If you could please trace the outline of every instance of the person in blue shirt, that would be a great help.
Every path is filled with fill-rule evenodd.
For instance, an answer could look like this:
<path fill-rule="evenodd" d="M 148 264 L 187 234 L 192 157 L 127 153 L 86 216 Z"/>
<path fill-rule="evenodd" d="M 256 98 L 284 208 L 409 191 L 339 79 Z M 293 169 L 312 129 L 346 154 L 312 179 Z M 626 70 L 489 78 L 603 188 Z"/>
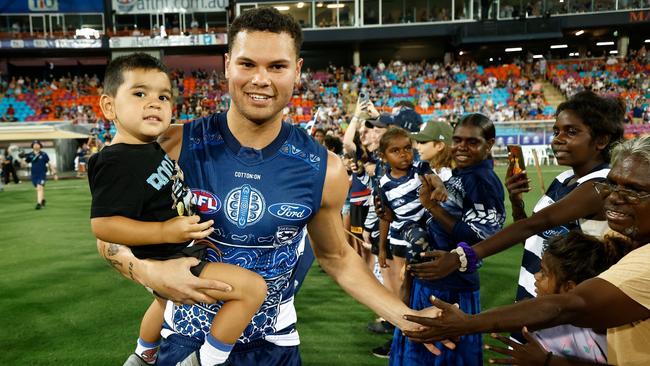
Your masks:
<path fill-rule="evenodd" d="M 471 314 L 480 313 L 480 285 L 475 258 L 471 257 L 469 245 L 476 243 L 498 232 L 502 227 L 505 221 L 504 191 L 503 186 L 493 169 L 493 161 L 489 155 L 495 140 L 495 126 L 485 115 L 474 113 L 462 117 L 454 128 L 451 149 L 456 166 L 451 177 L 445 183 L 448 193 L 447 200 L 440 203 L 430 198 L 431 187 L 425 179 L 418 194 L 422 205 L 431 216 L 427 223 L 429 248 L 453 253 L 458 256 L 463 266 L 460 270 L 440 279 L 430 280 L 423 278 L 412 271 L 417 264 L 411 263 L 407 265 L 407 271 L 414 276 L 410 294 L 409 306 L 414 309 L 422 309 L 429 306 L 431 295 L 452 303 L 457 303 L 464 312 Z M 457 342 L 454 350 L 444 349 L 441 355 L 431 354 L 422 344 L 416 343 L 404 337 L 401 331 L 396 330 L 391 352 L 390 365 L 432 365 L 436 366 L 451 365 L 478 366 L 482 365 L 482 342 L 480 333 L 462 336 Z"/>
<path fill-rule="evenodd" d="M 48 154 L 42 150 L 42 143 L 38 140 L 34 140 L 31 145 L 32 151 L 24 156 L 24 160 L 28 163 L 31 163 L 31 179 L 33 184 L 36 189 L 37 197 L 37 203 L 35 207 L 38 210 L 45 207 L 46 202 L 44 189 L 48 170 L 51 172 L 55 179 L 58 179 L 56 172 L 52 164 L 50 164 L 50 160 Z"/>

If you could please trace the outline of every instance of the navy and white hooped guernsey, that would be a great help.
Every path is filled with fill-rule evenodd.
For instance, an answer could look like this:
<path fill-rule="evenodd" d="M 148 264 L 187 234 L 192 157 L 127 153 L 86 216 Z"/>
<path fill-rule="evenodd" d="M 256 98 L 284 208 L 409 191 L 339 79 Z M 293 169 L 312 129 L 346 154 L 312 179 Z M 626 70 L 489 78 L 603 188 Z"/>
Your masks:
<path fill-rule="evenodd" d="M 258 273 L 266 280 L 268 287 L 267 298 L 238 341 L 242 343 L 263 339 L 281 346 L 298 345 L 299 339 L 295 326 L 297 318 L 293 303 L 294 285 L 291 277 L 305 244 L 306 225 L 317 212 L 320 207 L 327 164 L 327 151 L 305 133 L 284 122 L 278 137 L 266 148 L 259 150 L 241 146 L 228 128 L 225 112 L 196 120 L 183 126 L 183 140 L 179 163 L 185 174 L 185 180 L 194 193 L 202 221 L 214 219 L 214 232 L 208 237 L 222 253 L 213 252 L 210 260 L 234 264 Z M 175 333 L 203 340 L 210 327 L 212 318 L 222 304 L 182 306 L 168 306 L 165 313 L 164 337 Z"/>

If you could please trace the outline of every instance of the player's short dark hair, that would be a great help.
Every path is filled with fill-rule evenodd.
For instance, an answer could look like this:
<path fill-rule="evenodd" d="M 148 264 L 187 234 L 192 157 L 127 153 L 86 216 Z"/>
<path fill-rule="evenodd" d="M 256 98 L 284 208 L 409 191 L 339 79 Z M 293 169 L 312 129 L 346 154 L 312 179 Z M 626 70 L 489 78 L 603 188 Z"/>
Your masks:
<path fill-rule="evenodd" d="M 104 78 L 104 94 L 111 96 L 115 96 L 119 87 L 124 81 L 123 72 L 137 69 L 146 70 L 157 70 L 166 74 L 169 75 L 169 70 L 160 60 L 146 53 L 132 53 L 132 54 L 121 56 L 114 59 L 107 66 Z"/>
<path fill-rule="evenodd" d="M 609 143 L 602 152 L 603 157 L 606 162 L 610 161 L 610 151 L 612 146 L 617 142 L 622 139 L 624 132 L 623 123 L 626 109 L 623 101 L 619 98 L 602 97 L 591 91 L 584 91 L 576 94 L 568 100 L 559 105 L 556 112 L 556 117 L 565 110 L 569 110 L 576 114 L 582 121 L 585 125 L 589 127 L 592 138 L 603 137 L 609 137 Z"/>
<path fill-rule="evenodd" d="M 281 13 L 273 7 L 261 7 L 247 10 L 240 14 L 232 23 L 228 31 L 228 52 L 231 53 L 236 37 L 239 32 L 252 31 L 266 31 L 279 34 L 285 32 L 289 34 L 294 41 L 294 46 L 297 59 L 299 56 L 303 38 L 302 30 L 300 26 L 291 15 Z"/>

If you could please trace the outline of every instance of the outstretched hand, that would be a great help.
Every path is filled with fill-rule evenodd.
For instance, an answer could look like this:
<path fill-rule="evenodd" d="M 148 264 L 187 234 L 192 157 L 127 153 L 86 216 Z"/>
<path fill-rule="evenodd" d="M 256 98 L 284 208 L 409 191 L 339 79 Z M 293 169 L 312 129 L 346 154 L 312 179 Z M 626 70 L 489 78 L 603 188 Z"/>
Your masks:
<path fill-rule="evenodd" d="M 528 343 L 521 344 L 506 337 L 493 333 L 492 332 L 491 337 L 500 341 L 509 347 L 505 348 L 491 345 L 485 345 L 485 349 L 510 357 L 508 358 L 490 358 L 489 362 L 492 364 L 513 365 L 518 365 L 541 366 L 545 365 L 546 359 L 548 355 L 548 351 L 543 348 L 536 338 L 529 333 L 526 327 L 523 327 L 522 332 Z"/>
<path fill-rule="evenodd" d="M 435 280 L 442 279 L 460 268 L 460 261 L 457 254 L 440 250 L 434 250 L 432 251 L 420 253 L 420 257 L 424 260 L 422 263 L 408 265 L 407 270 L 415 277 L 425 280 Z"/>
<path fill-rule="evenodd" d="M 432 343 L 425 343 L 424 346 L 432 353 L 436 355 L 440 355 L 441 351 L 439 347 L 441 343 L 445 347 L 449 349 L 455 349 L 456 345 L 452 341 L 446 340 L 442 340 L 437 346 Z M 429 317 L 434 318 L 439 316 L 442 312 L 440 309 L 434 306 L 433 306 L 420 310 L 414 312 L 420 317 Z M 420 325 L 414 324 L 415 326 L 409 329 L 405 328 L 401 331 L 415 331 L 425 329 Z M 405 314 L 405 318 L 407 317 Z"/>
<path fill-rule="evenodd" d="M 451 339 L 469 332 L 463 331 L 463 326 L 469 317 L 455 305 L 447 303 L 432 296 L 431 301 L 434 306 L 442 311 L 437 317 L 424 317 L 412 315 L 404 315 L 405 319 L 422 325 L 427 328 L 420 330 L 413 330 L 415 331 L 404 330 L 403 334 L 413 341 L 420 343 L 431 343 Z"/>

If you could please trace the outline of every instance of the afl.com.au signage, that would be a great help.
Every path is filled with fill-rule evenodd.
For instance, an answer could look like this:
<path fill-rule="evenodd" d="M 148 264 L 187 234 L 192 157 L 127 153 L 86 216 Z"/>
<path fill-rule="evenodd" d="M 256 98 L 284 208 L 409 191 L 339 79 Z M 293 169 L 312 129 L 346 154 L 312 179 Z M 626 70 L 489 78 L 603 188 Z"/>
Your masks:
<path fill-rule="evenodd" d="M 225 11 L 228 4 L 228 0 L 112 0 L 113 8 L 118 14 L 162 13 L 179 12 L 183 13 L 200 12 L 212 12 Z"/>

